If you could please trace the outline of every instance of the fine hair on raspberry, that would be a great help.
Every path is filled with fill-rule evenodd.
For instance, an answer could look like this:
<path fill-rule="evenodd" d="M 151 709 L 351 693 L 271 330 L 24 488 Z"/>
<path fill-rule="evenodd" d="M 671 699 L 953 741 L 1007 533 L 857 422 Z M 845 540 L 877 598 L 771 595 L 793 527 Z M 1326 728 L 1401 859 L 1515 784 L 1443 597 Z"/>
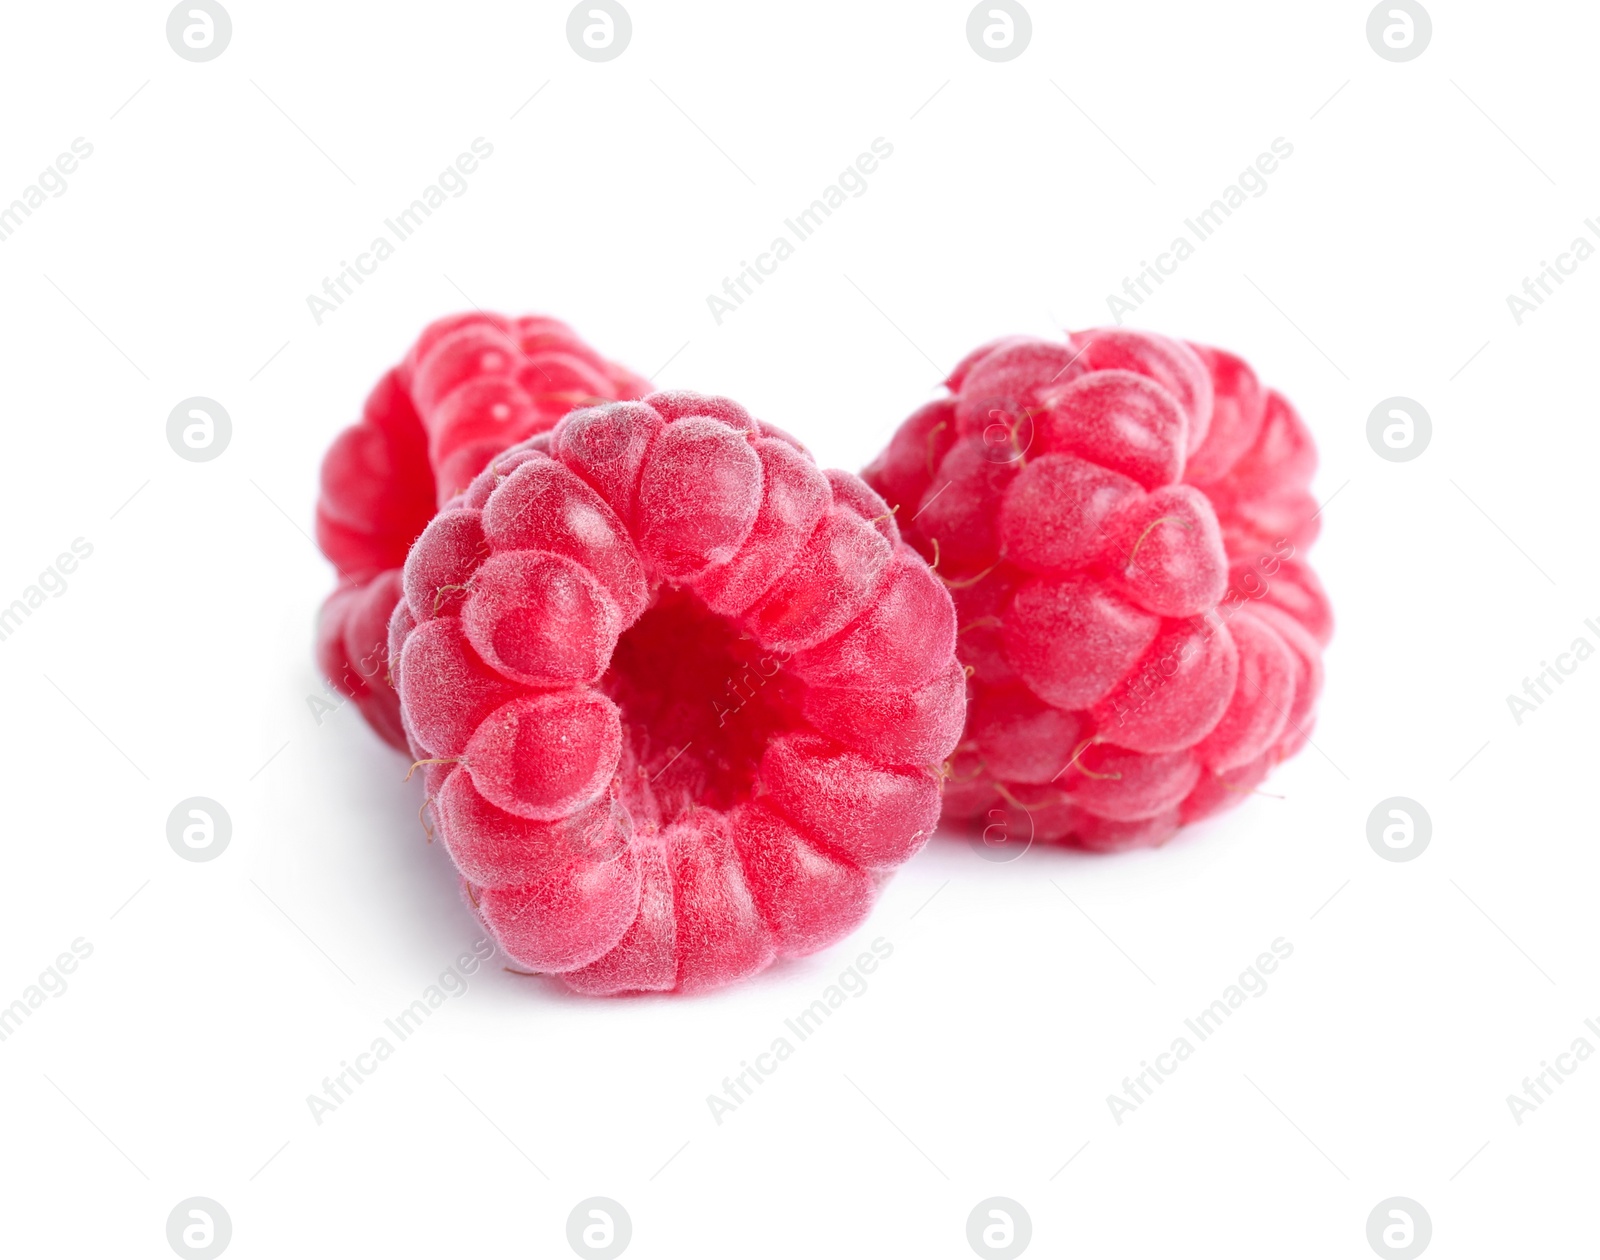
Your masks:
<path fill-rule="evenodd" d="M 946 382 L 948 393 L 909 417 L 863 476 L 899 513 L 907 541 L 935 565 L 958 605 L 958 655 L 971 672 L 969 719 L 948 771 L 943 817 L 981 830 L 987 843 L 1058 841 L 1097 851 L 1161 844 L 1184 825 L 1245 800 L 1269 771 L 1308 741 L 1332 620 L 1326 596 L 1304 556 L 1318 532 L 1319 513 L 1309 491 L 1317 453 L 1295 409 L 1233 354 L 1145 332 L 1107 327 L 1071 335 L 1064 343 L 1019 336 L 985 344 L 961 362 Z"/>
<path fill-rule="evenodd" d="M 503 451 L 429 522 L 406 556 L 387 651 L 410 747 L 421 764 L 436 828 L 482 921 L 509 957 L 584 994 L 707 990 L 833 943 L 861 923 L 885 877 L 923 845 L 939 817 L 942 767 L 962 734 L 966 676 L 956 657 L 953 599 L 917 552 L 903 543 L 890 507 L 854 474 L 821 470 L 797 441 L 723 397 L 661 392 L 572 411 L 550 430 Z"/>

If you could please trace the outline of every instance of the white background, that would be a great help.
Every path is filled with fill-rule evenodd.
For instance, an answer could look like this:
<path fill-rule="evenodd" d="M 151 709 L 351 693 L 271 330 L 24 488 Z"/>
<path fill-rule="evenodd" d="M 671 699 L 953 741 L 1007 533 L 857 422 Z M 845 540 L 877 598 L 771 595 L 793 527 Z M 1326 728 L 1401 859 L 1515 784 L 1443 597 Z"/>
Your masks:
<path fill-rule="evenodd" d="M 1593 501 L 1598 260 L 1517 326 L 1504 299 L 1599 213 L 1593 6 L 1435 3 L 1428 51 L 1395 65 L 1368 47 L 1365 3 L 1032 4 L 1032 46 L 1005 65 L 973 54 L 964 3 L 632 4 L 633 43 L 608 65 L 580 60 L 565 41 L 566 4 L 231 2 L 232 45 L 206 65 L 173 54 L 163 4 L 8 5 L 0 46 L 0 202 L 7 203 L 79 135 L 95 153 L 0 249 L 5 436 L 0 605 L 18 596 L 78 536 L 94 553 L 0 648 L 8 811 L 0 1002 L 10 1002 L 80 936 L 94 953 L 0 1048 L 0 1231 L 8 1255 L 163 1257 L 172 1205 L 201 1194 L 226 1206 L 236 1256 L 564 1255 L 567 1213 L 590 1194 L 624 1204 L 642 1257 L 968 1255 L 966 1215 L 992 1194 L 1026 1207 L 1036 1255 L 1361 1256 L 1372 1206 L 1400 1194 L 1426 1206 L 1438 1257 L 1578 1254 L 1591 1240 L 1600 1064 L 1590 1060 L 1518 1127 L 1504 1100 L 1600 1016 L 1595 944 L 1594 661 L 1519 726 L 1504 699 L 1600 617 Z M 659 384 L 726 393 L 807 440 L 824 464 L 861 467 L 963 352 L 990 336 L 1105 323 L 1106 296 L 1280 135 L 1294 154 L 1132 322 L 1238 350 L 1301 408 L 1320 445 L 1324 535 L 1312 554 L 1338 615 L 1315 742 L 1242 807 L 1153 852 L 1107 859 L 1038 850 L 1001 865 L 941 836 L 891 883 L 866 928 L 836 949 L 703 999 L 580 1000 L 490 966 L 319 1127 L 305 1102 L 476 936 L 444 856 L 417 825 L 421 788 L 349 707 L 317 724 L 310 626 L 332 573 L 309 540 L 320 453 L 426 321 L 466 305 L 551 313 Z M 304 300 L 479 135 L 495 155 L 356 295 L 318 327 Z M 1119 1127 L 1105 1101 L 1278 936 L 1295 948 L 1269 985 Z M 880 135 L 894 156 L 721 327 L 705 299 Z M 739 1109 L 715 1124 L 705 1101 L 879 935 L 893 957 Z M 1431 847 L 1410 863 L 1383 862 L 1366 843 L 1367 814 L 1388 795 L 1415 797 L 1433 818 Z M 167 412 L 191 394 L 219 399 L 235 428 L 219 460 L 187 464 L 165 442 Z M 1432 445 L 1410 464 L 1381 461 L 1364 436 L 1375 402 L 1410 395 L 1433 416 Z M 185 863 L 166 844 L 166 815 L 192 794 L 225 804 L 234 838 L 215 862 Z"/>

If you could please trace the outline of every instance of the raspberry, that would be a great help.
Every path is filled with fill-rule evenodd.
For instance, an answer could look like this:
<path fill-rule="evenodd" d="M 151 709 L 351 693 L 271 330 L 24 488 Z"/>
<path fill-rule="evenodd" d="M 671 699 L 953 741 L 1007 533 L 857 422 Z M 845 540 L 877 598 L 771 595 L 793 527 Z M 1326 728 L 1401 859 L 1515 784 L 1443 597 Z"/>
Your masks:
<path fill-rule="evenodd" d="M 397 697 L 388 680 L 387 625 L 399 596 L 399 570 L 410 547 L 442 503 L 468 484 L 493 456 L 512 444 L 549 429 L 568 411 L 591 402 L 640 397 L 650 384 L 599 357 L 563 323 L 540 315 L 513 319 L 476 312 L 444 318 L 425 329 L 402 364 L 385 375 L 367 400 L 361 421 L 342 432 L 324 457 L 316 519 L 317 542 L 340 573 L 340 585 L 326 600 L 319 620 L 316 653 L 319 666 L 385 740 L 404 749 Z"/>
<path fill-rule="evenodd" d="M 797 443 L 727 399 L 664 392 L 571 412 L 553 429 L 502 452 L 425 528 L 408 555 L 389 633 L 396 688 L 442 838 L 484 923 L 509 956 L 586 994 L 709 989 L 830 944 L 859 925 L 887 874 L 919 850 L 940 813 L 940 766 L 959 740 L 966 699 L 952 597 L 901 536 L 886 503 L 855 475 L 821 471 Z"/>
<path fill-rule="evenodd" d="M 1332 623 L 1327 599 L 1301 556 L 1316 537 L 1319 516 L 1308 489 L 1317 461 L 1311 437 L 1287 400 L 1261 387 L 1244 361 L 1226 352 L 1121 328 L 1070 335 L 1065 345 L 1021 336 L 992 341 L 964 359 L 946 382 L 950 393 L 910 416 L 863 477 L 896 511 L 907 542 L 935 564 L 959 609 L 958 656 L 971 673 L 969 719 L 960 745 L 946 768 L 945 819 L 983 826 L 987 842 L 1034 838 L 1108 851 L 1162 843 L 1181 825 L 1234 805 L 1307 740 Z"/>

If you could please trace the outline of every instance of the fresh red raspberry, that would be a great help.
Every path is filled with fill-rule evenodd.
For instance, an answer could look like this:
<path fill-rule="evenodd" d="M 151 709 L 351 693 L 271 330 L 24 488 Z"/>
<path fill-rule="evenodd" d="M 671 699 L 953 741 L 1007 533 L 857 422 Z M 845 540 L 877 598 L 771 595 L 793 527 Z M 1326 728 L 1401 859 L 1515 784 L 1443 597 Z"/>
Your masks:
<path fill-rule="evenodd" d="M 855 475 L 822 471 L 794 440 L 726 399 L 665 392 L 570 413 L 553 430 L 505 451 L 430 523 L 410 551 L 388 638 L 402 710 L 442 838 L 485 925 L 509 956 L 584 993 L 709 989 L 835 942 L 861 922 L 886 875 L 920 848 L 939 817 L 940 768 L 959 740 L 966 698 L 951 595 L 900 536 L 890 509 Z"/>
<path fill-rule="evenodd" d="M 567 411 L 596 402 L 636 398 L 650 391 L 648 382 L 600 357 L 561 322 L 541 315 L 514 319 L 476 312 L 442 318 L 425 329 L 402 363 L 382 378 L 367 400 L 361 421 L 342 432 L 324 457 L 315 526 L 319 545 L 340 573 L 340 584 L 325 602 L 318 624 L 316 656 L 326 676 L 356 704 L 377 733 L 397 747 L 406 747 L 397 697 L 388 680 L 386 627 L 400 592 L 399 570 L 410 547 L 442 503 L 464 488 L 494 455 L 517 442 L 550 429 Z"/>
<path fill-rule="evenodd" d="M 1158 844 L 1188 823 L 1237 803 L 1308 738 L 1332 616 L 1322 588 L 1302 558 L 1318 532 L 1317 506 L 1307 490 L 1317 462 L 1312 439 L 1293 407 L 1232 354 L 1147 333 L 1110 328 L 1071 335 L 1065 345 L 1021 336 L 992 342 L 969 355 L 946 381 L 950 394 L 914 412 L 863 476 L 896 509 L 906 540 L 932 561 L 957 601 L 959 657 L 971 671 L 969 716 L 962 742 L 947 769 L 944 817 L 984 827 L 985 842 L 1042 839 L 1103 851 Z"/>

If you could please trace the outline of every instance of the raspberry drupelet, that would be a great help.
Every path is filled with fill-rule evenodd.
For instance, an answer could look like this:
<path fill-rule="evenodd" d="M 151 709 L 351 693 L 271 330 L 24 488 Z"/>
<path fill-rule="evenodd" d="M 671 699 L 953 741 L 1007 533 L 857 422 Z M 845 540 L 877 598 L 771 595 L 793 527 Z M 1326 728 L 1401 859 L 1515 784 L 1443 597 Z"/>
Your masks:
<path fill-rule="evenodd" d="M 316 650 L 319 665 L 340 692 L 354 701 L 370 725 L 395 747 L 405 748 L 397 697 L 388 680 L 386 625 L 400 595 L 400 570 L 410 546 L 445 501 L 461 491 L 498 451 L 550 428 L 571 409 L 596 402 L 636 398 L 650 391 L 649 382 L 602 358 L 561 322 L 541 315 L 513 319 L 477 312 L 443 318 L 426 328 L 401 364 L 386 374 L 368 396 L 361 420 L 341 433 L 324 456 L 315 525 L 318 543 L 341 577 L 319 616 Z"/>

